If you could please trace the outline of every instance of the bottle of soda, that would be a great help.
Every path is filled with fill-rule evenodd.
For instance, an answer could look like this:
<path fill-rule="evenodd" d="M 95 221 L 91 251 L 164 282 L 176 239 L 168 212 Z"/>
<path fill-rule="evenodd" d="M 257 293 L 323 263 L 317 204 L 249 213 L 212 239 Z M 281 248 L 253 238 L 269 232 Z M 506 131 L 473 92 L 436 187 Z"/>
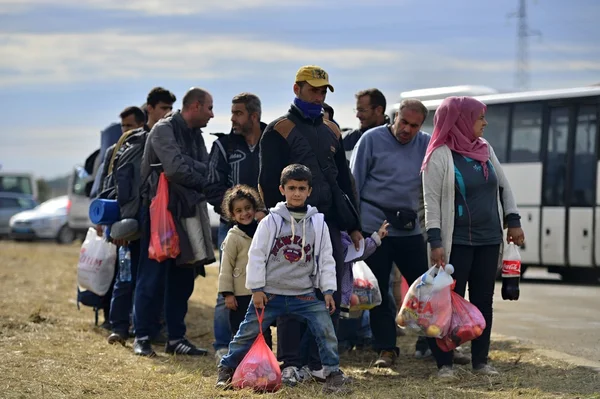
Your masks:
<path fill-rule="evenodd" d="M 131 281 L 132 276 L 131 275 L 131 253 L 128 246 L 120 246 L 118 254 L 119 258 L 119 280 L 123 282 L 127 282 Z"/>
<path fill-rule="evenodd" d="M 501 291 L 503 300 L 518 300 L 520 292 L 519 285 L 521 273 L 521 258 L 517 246 L 511 241 L 506 247 L 503 254 L 502 273 L 502 289 Z"/>

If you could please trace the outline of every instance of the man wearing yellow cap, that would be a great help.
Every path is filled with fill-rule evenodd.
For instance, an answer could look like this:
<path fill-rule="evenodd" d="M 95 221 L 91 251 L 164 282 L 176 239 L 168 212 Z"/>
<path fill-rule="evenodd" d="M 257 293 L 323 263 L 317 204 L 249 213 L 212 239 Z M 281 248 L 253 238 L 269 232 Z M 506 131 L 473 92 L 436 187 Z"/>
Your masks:
<path fill-rule="evenodd" d="M 348 231 L 357 250 L 362 237 L 359 217 L 356 213 L 356 197 L 352 187 L 351 178 L 341 139 L 341 133 L 337 125 L 323 117 L 323 105 L 328 89 L 333 93 L 334 87 L 330 84 L 327 72 L 318 66 L 308 65 L 302 67 L 297 71 L 293 87 L 295 97 L 287 114 L 277 119 L 267 126 L 260 141 L 260 157 L 259 190 L 267 208 L 275 206 L 282 198 L 279 188 L 281 172 L 287 165 L 297 163 L 307 166 L 311 171 L 313 178 L 312 192 L 307 201 L 309 205 L 316 207 L 324 215 L 329 228 L 336 264 L 338 292 L 333 293 L 337 310 L 332 317 L 337 331 L 339 315 L 341 277 L 344 264 L 344 250 L 341 239 L 341 231 Z M 286 317 L 278 320 L 278 336 L 286 338 L 278 340 L 278 360 L 283 361 L 283 382 L 292 386 L 307 376 L 308 370 L 300 368 L 307 363 L 300 352 L 300 342 L 306 330 L 306 325 L 302 320 Z M 312 357 L 309 365 L 314 378 L 323 378 L 318 354 Z M 316 353 L 316 344 L 312 342 L 312 352 Z"/>

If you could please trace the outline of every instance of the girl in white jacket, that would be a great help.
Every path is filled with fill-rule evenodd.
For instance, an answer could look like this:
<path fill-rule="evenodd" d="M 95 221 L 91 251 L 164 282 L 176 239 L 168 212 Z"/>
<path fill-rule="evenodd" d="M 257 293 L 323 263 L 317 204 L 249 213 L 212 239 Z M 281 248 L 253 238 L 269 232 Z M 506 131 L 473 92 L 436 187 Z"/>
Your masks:
<path fill-rule="evenodd" d="M 241 323 L 244 319 L 247 310 L 252 298 L 252 292 L 245 287 L 246 279 L 246 268 L 248 261 L 248 254 L 252 240 L 257 229 L 258 223 L 255 218 L 256 211 L 262 208 L 262 203 L 257 191 L 246 185 L 237 185 L 227 190 L 221 208 L 225 217 L 235 224 L 229 231 L 222 245 L 222 256 L 219 277 L 219 286 L 218 291 L 225 299 L 225 306 L 230 310 L 229 315 L 230 326 L 233 336 L 237 332 Z M 271 331 L 267 328 L 264 333 L 267 344 L 272 347 Z"/>

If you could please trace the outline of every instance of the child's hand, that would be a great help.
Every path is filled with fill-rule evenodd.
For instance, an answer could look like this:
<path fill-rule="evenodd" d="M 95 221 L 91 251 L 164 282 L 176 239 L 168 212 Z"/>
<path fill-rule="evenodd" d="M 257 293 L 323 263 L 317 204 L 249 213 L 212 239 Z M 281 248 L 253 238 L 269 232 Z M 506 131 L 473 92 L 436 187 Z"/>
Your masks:
<path fill-rule="evenodd" d="M 388 235 L 388 231 L 387 230 L 389 226 L 389 224 L 386 219 L 384 221 L 379 229 L 377 233 L 382 240 L 384 238 Z"/>
<path fill-rule="evenodd" d="M 254 292 L 252 295 L 253 304 L 256 309 L 261 309 L 265 307 L 268 302 L 268 301 L 267 297 L 265 293 L 261 291 L 257 291 L 259 292 Z"/>
<path fill-rule="evenodd" d="M 225 297 L 225 307 L 231 310 L 236 311 L 238 306 L 237 301 L 234 295 L 229 295 Z"/>
<path fill-rule="evenodd" d="M 336 309 L 335 302 L 332 296 L 333 295 L 324 295 L 324 297 L 327 309 L 328 309 L 330 314 L 333 314 Z"/>

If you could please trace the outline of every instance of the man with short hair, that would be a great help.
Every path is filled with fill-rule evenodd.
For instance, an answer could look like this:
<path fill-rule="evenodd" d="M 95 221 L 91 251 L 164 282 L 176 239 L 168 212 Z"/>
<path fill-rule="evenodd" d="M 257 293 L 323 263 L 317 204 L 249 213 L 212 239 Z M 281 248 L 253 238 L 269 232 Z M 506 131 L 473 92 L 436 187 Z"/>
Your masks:
<path fill-rule="evenodd" d="M 172 110 L 172 106 L 176 100 L 175 95 L 169 91 L 161 87 L 155 87 L 149 93 L 147 97 L 147 101 L 141 109 L 142 114 L 147 121 L 145 127 L 146 131 L 150 131 L 154 124 Z M 104 167 L 102 164 L 105 158 L 108 147 L 115 145 L 121 136 L 121 134 L 130 129 L 123 130 L 123 121 L 120 123 L 113 123 L 101 132 L 101 146 L 97 162 L 98 168 L 94 170 L 95 177 L 93 185 L 91 190 L 90 197 L 94 199 L 102 188 L 103 179 L 98 172 L 102 171 Z M 126 125 L 131 125 L 128 120 Z"/>
<path fill-rule="evenodd" d="M 334 325 L 337 329 L 339 313 L 341 278 L 344 265 L 344 250 L 341 239 L 341 226 L 353 225 L 344 228 L 351 235 L 354 245 L 358 248 L 362 236 L 360 232 L 360 221 L 343 220 L 340 211 L 333 201 L 334 192 L 343 192 L 354 205 L 356 201 L 346 158 L 341 140 L 341 133 L 336 124 L 323 117 L 323 105 L 329 88 L 333 93 L 334 88 L 329 82 L 329 76 L 321 67 L 308 65 L 300 68 L 297 72 L 293 87 L 295 97 L 288 113 L 268 125 L 260 142 L 260 160 L 259 189 L 267 208 L 272 207 L 281 200 L 282 196 L 279 190 L 279 179 L 282 171 L 287 165 L 297 163 L 307 166 L 313 175 L 313 190 L 306 203 L 316 207 L 324 216 L 329 228 L 336 268 L 338 289 L 333 296 L 337 309 L 333 316 Z M 277 321 L 278 335 L 278 359 L 284 362 L 282 376 L 284 383 L 294 385 L 303 378 L 299 370 L 305 363 L 299 349 L 302 338 L 307 329 L 305 322 L 292 316 L 287 316 Z M 316 346 L 313 336 L 311 346 L 316 353 Z M 322 370 L 310 370 L 318 374 L 322 375 Z"/>
<path fill-rule="evenodd" d="M 215 134 L 218 138 L 213 144 L 209 158 L 209 166 L 208 185 L 205 191 L 208 201 L 221 216 L 218 234 L 217 243 L 220 254 L 222 244 L 231 225 L 230 221 L 225 220 L 222 216 L 221 206 L 225 192 L 230 188 L 238 184 L 244 184 L 254 188 L 258 188 L 259 162 L 259 152 L 258 145 L 266 124 L 261 122 L 262 111 L 259 97 L 251 93 L 240 93 L 232 98 L 231 114 L 232 130 L 230 134 L 219 133 Z M 228 315 L 229 311 L 225 306 L 224 297 L 218 294 L 214 317 L 214 329 L 215 341 L 213 345 L 218 360 L 227 353 L 229 343 L 234 333 L 230 328 Z M 256 213 L 258 220 L 266 214 L 260 211 Z"/>
<path fill-rule="evenodd" d="M 410 285 L 428 269 L 427 249 L 418 218 L 421 183 L 420 170 L 430 138 L 429 134 L 419 131 L 427 115 L 427 109 L 419 100 L 409 99 L 402 102 L 393 125 L 384 125 L 369 130 L 362 135 L 357 144 L 351 159 L 350 164 L 360 199 L 360 212 L 364 231 L 375 231 L 385 219 L 390 223 L 389 232 L 373 255 L 365 260 L 378 280 L 379 287 L 389 287 L 390 275 L 394 262 Z M 379 352 L 379 359 L 373 364 L 377 367 L 391 367 L 397 358 L 399 351 L 396 345 L 396 328 L 394 308 L 390 302 L 390 295 L 382 295 L 382 304 L 370 310 L 370 317 L 374 349 Z M 435 340 L 428 339 L 430 345 L 435 345 Z"/>
<path fill-rule="evenodd" d="M 133 295 L 139 260 L 140 246 L 139 240 L 128 242 L 121 240 L 115 240 L 109 237 L 109 240 L 117 246 L 126 246 L 130 249 L 131 281 L 121 281 L 118 271 L 119 265 L 119 259 L 116 260 L 116 275 L 114 285 L 108 294 L 111 299 L 109 316 L 111 332 L 107 340 L 109 344 L 119 343 L 123 345 L 129 337 L 130 315 L 132 308 Z M 114 171 L 124 144 L 128 138 L 134 135 L 145 133 L 144 126 L 145 117 L 143 112 L 139 107 L 131 106 L 124 109 L 120 114 L 122 134 L 117 143 L 109 147 L 106 151 L 105 158 L 102 164 L 100 198 L 119 200 L 115 175 Z M 100 226 L 96 226 L 96 230 L 100 235 L 104 234 L 104 229 Z M 140 137 L 139 140 L 145 141 L 145 137 Z"/>
<path fill-rule="evenodd" d="M 170 203 L 173 198 L 173 188 L 177 187 L 175 203 L 171 205 L 182 212 L 190 207 L 198 207 L 205 199 L 203 191 L 207 184 L 208 166 L 208 156 L 201 130 L 214 117 L 212 96 L 204 89 L 192 88 L 184 95 L 182 110 L 174 112 L 156 123 L 148 135 L 142 162 L 141 172 L 143 207 L 142 214 L 143 225 L 141 243 L 141 252 L 134 306 L 134 321 L 136 337 L 134 344 L 134 353 L 143 356 L 155 356 L 150 341 L 156 317 L 156 309 L 160 309 L 161 290 L 164 289 L 165 318 L 168 336 L 165 352 L 171 354 L 201 356 L 209 353 L 204 349 L 198 348 L 186 339 L 185 316 L 187 312 L 189 298 L 193 292 L 196 266 L 203 266 L 205 263 L 180 264 L 181 259 L 168 259 L 162 262 L 149 258 L 148 251 L 150 236 L 150 201 L 155 197 L 160 173 L 164 172 L 166 178 L 169 183 Z M 209 237 L 203 237 L 205 242 L 210 239 L 209 221 L 200 219 L 199 224 L 202 231 L 208 230 Z M 181 230 L 176 230 L 180 237 L 180 247 L 183 253 Z M 177 227 L 179 220 L 174 211 L 173 216 Z M 215 260 L 211 253 L 206 262 Z"/>
<path fill-rule="evenodd" d="M 359 120 L 359 128 L 351 131 L 346 134 L 343 139 L 344 149 L 349 160 L 353 149 L 363 133 L 372 128 L 383 125 L 389 121 L 386 116 L 385 112 L 387 103 L 385 97 L 381 91 L 375 88 L 362 90 L 355 94 L 356 102 L 356 116 Z"/>
<path fill-rule="evenodd" d="M 146 103 L 147 119 L 147 124 L 148 131 L 160 120 L 173 109 L 173 105 L 176 101 L 176 96 L 171 92 L 161 87 L 155 87 L 148 94 Z"/>

